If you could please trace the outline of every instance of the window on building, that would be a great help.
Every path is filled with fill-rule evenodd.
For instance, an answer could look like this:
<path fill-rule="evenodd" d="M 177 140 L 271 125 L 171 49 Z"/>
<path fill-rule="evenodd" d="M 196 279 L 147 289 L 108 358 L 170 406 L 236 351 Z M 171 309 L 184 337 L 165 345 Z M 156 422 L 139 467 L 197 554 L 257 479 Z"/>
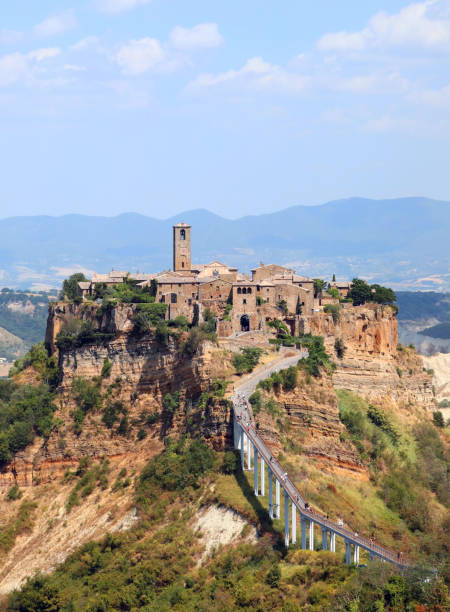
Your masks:
<path fill-rule="evenodd" d="M 242 293 L 245 294 L 247 293 L 247 289 L 245 287 L 242 289 Z"/>
<path fill-rule="evenodd" d="M 248 288 L 247 291 L 247 293 L 251 294 L 252 292 L 251 288 Z"/>
<path fill-rule="evenodd" d="M 172 293 L 171 296 L 171 303 L 173 304 L 177 303 L 177 295 L 174 293 Z"/>
<path fill-rule="evenodd" d="M 188 300 L 188 305 L 191 305 L 192 304 L 192 300 L 190 297 Z"/>
<path fill-rule="evenodd" d="M 182 268 L 184 268 L 184 260 L 182 263 Z"/>
<path fill-rule="evenodd" d="M 180 240 L 185 240 L 185 230 L 183 229 L 181 229 L 180 234 Z"/>
<path fill-rule="evenodd" d="M 247 302 L 246 298 L 243 298 L 243 304 L 246 304 Z"/>
<path fill-rule="evenodd" d="M 238 294 L 242 294 L 240 293 L 242 292 L 240 287 L 238 287 L 237 292 Z"/>

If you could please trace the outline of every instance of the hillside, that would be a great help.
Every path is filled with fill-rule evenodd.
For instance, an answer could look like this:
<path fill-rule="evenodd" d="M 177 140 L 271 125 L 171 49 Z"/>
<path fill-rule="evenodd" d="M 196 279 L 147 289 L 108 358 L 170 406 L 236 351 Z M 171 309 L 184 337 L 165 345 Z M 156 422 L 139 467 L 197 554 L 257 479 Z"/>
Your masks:
<path fill-rule="evenodd" d="M 24 355 L 30 346 L 41 341 L 45 332 L 49 299 L 56 297 L 55 293 L 24 291 L 16 291 L 5 288 L 0 292 L 0 357 L 6 358 L 8 361 L 12 361 Z"/>
<path fill-rule="evenodd" d="M 65 336 L 59 353 L 49 357 L 41 345 L 16 366 L 14 380 L 0 383 L 0 436 L 3 466 L 0 476 L 0 592 L 5 595 L 38 569 L 49 576 L 32 579 L 25 588 L 9 597 L 10 610 L 34 610 L 45 601 L 60 610 L 240 610 L 344 610 L 347 599 L 363 610 L 381 598 L 389 606 L 397 601 L 446 606 L 446 589 L 439 576 L 425 582 L 414 572 L 402 579 L 389 567 L 376 564 L 361 570 L 343 564 L 341 543 L 335 553 L 284 549 L 282 520 L 269 521 L 266 499 L 252 495 L 252 474 L 240 470 L 236 455 L 231 450 L 233 435 L 229 391 L 243 378 L 234 365 L 242 347 L 257 348 L 255 369 L 280 359 L 280 354 L 268 340 L 276 332 L 220 341 L 193 342 L 200 330 L 171 327 L 167 336 L 160 326 L 144 332 L 134 329 L 134 304 L 118 305 L 104 313 L 100 305 L 52 305 L 46 341 L 53 347 L 61 329 L 82 317 L 96 327 L 82 337 Z M 367 536 L 372 529 L 379 543 L 400 550 L 414 560 L 433 564 L 446 577 L 444 562 L 449 549 L 445 509 L 448 505 L 445 466 L 448 449 L 447 433 L 431 424 L 431 381 L 414 349 L 396 350 L 396 320 L 392 309 L 369 304 L 344 313 L 339 321 L 319 312 L 311 323 L 324 334 L 327 349 L 334 352 L 334 337 L 342 337 L 347 351 L 334 372 L 319 345 L 312 345 L 308 360 L 264 381 L 251 403 L 259 432 L 315 509 Z M 4 463 L 7 448 L 14 460 Z"/>
<path fill-rule="evenodd" d="M 193 225 L 193 261 L 223 260 L 244 270 L 264 262 L 277 261 L 294 267 L 303 275 L 331 278 L 333 272 L 340 278 L 366 277 L 373 282 L 381 281 L 399 289 L 450 289 L 448 273 L 450 262 L 447 240 L 450 229 L 450 203 L 419 198 L 409 198 L 379 201 L 353 198 L 317 206 L 295 206 L 275 213 L 228 220 L 204 210 L 187 211 L 168 220 L 159 220 L 131 213 L 112 218 L 71 215 L 60 217 L 17 217 L 0 220 L 0 268 L 3 272 L 3 284 L 13 287 L 56 287 L 69 272 L 79 270 L 105 272 L 112 268 L 155 272 L 170 267 L 170 230 L 173 223 L 182 220 Z"/>

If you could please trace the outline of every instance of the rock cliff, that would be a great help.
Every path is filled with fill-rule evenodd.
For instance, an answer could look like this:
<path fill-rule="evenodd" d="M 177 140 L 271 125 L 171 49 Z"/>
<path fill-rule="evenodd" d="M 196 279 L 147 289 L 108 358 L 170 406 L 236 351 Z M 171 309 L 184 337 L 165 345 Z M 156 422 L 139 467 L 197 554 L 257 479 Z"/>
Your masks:
<path fill-rule="evenodd" d="M 315 464 L 329 471 L 339 471 L 357 478 L 366 478 L 366 474 L 352 446 L 342 435 L 344 428 L 339 419 L 338 401 L 330 378 L 324 374 L 321 378 L 310 377 L 300 371 L 295 389 L 288 391 L 280 389 L 269 394 L 264 393 L 265 408 L 255 416 L 255 421 L 261 436 L 276 454 L 284 450 L 296 454 L 300 454 L 313 460 Z M 275 404 L 266 404 L 270 396 L 275 400 Z"/>
<path fill-rule="evenodd" d="M 337 316 L 332 314 L 318 313 L 311 317 L 305 318 L 304 329 L 314 334 L 323 336 L 326 349 L 334 358 L 337 367 L 333 377 L 334 387 L 347 389 L 373 400 L 385 402 L 387 398 L 403 405 L 417 404 L 431 410 L 435 406 L 431 377 L 424 369 L 422 359 L 412 348 L 398 350 L 398 339 L 397 316 L 392 308 L 373 304 L 356 307 L 346 304 Z M 341 339 L 344 347 L 344 354 L 341 359 L 336 355 L 335 346 L 336 339 Z"/>

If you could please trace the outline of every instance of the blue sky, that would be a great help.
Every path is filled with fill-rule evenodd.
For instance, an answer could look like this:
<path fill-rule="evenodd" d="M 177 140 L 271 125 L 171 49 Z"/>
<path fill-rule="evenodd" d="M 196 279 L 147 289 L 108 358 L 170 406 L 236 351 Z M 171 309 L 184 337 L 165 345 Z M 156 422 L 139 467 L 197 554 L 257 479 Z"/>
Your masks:
<path fill-rule="evenodd" d="M 312 3 L 301 0 L 81 0 L 15 0 L 0 7 L 0 217 L 35 214 L 57 215 L 76 212 L 93 215 L 113 215 L 131 210 L 163 219 L 183 210 L 203 207 L 229 218 L 271 211 L 298 204 L 317 204 L 354 195 L 377 198 L 418 195 L 450 200 L 450 0 L 427 0 L 415 3 L 393 0 L 316 0 Z"/>

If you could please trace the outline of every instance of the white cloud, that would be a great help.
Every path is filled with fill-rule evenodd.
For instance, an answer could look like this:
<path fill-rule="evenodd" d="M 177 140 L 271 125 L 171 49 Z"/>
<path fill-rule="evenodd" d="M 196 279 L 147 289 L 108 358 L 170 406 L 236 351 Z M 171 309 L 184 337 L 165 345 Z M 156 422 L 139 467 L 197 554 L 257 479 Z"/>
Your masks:
<path fill-rule="evenodd" d="M 424 103 L 429 106 L 440 107 L 446 109 L 450 108 L 450 83 L 440 89 L 432 90 L 428 90 L 416 92 L 409 97 L 414 102 Z"/>
<path fill-rule="evenodd" d="M 99 10 L 104 13 L 117 14 L 128 11 L 140 6 L 148 4 L 151 0 L 95 0 L 95 4 L 98 9 Z"/>
<path fill-rule="evenodd" d="M 85 71 L 87 67 L 71 64 L 65 64 L 63 68 L 67 71 L 80 72 Z"/>
<path fill-rule="evenodd" d="M 405 133 L 416 133 L 419 124 L 415 120 L 402 117 L 392 117 L 387 115 L 376 119 L 371 119 L 367 121 L 364 127 L 365 131 L 380 133 L 398 132 Z"/>
<path fill-rule="evenodd" d="M 54 47 L 52 48 L 45 48 L 34 50 L 27 54 L 29 58 L 37 61 L 37 62 L 54 57 L 60 54 L 61 50 L 58 48 Z"/>
<path fill-rule="evenodd" d="M 165 57 L 165 53 L 157 39 L 147 37 L 137 40 L 132 40 L 127 44 L 121 47 L 116 55 L 116 61 L 124 73 L 132 75 L 137 75 L 146 72 L 161 63 Z"/>
<path fill-rule="evenodd" d="M 99 41 L 98 37 L 96 36 L 89 36 L 82 39 L 76 43 L 70 46 L 70 50 L 75 51 L 80 51 L 92 46 L 98 43 Z"/>
<path fill-rule="evenodd" d="M 418 47 L 429 50 L 445 50 L 450 48 L 450 21 L 448 13 L 449 0 L 426 0 L 422 2 L 410 4 L 397 13 L 391 14 L 380 12 L 374 15 L 369 21 L 368 26 L 358 32 L 350 32 L 342 31 L 323 35 L 318 42 L 318 48 L 322 51 L 361 51 L 370 49 L 394 47 Z"/>
<path fill-rule="evenodd" d="M 11 30 L 3 27 L 0 31 L 0 44 L 11 45 L 21 41 L 23 38 L 23 33 L 19 31 Z"/>
<path fill-rule="evenodd" d="M 310 82 L 310 77 L 287 71 L 279 66 L 266 62 L 260 57 L 256 57 L 248 60 L 242 68 L 238 70 L 230 70 L 216 75 L 204 74 L 199 76 L 187 86 L 186 91 L 193 91 L 216 86 L 227 83 L 235 84 L 255 90 L 286 94 L 297 94 L 303 92 L 308 86 Z"/>
<path fill-rule="evenodd" d="M 0 57 L 0 86 L 4 87 L 10 85 L 23 77 L 27 73 L 28 65 L 26 57 L 20 53 L 14 53 Z"/>
<path fill-rule="evenodd" d="M 34 27 L 34 34 L 38 37 L 49 37 L 61 34 L 66 31 L 73 29 L 77 26 L 77 22 L 73 9 L 68 10 L 48 17 Z"/>
<path fill-rule="evenodd" d="M 203 23 L 190 28 L 185 28 L 177 25 L 172 31 L 169 38 L 170 43 L 174 48 L 182 50 L 190 50 L 216 47 L 221 45 L 224 39 L 219 31 L 216 23 Z"/>

